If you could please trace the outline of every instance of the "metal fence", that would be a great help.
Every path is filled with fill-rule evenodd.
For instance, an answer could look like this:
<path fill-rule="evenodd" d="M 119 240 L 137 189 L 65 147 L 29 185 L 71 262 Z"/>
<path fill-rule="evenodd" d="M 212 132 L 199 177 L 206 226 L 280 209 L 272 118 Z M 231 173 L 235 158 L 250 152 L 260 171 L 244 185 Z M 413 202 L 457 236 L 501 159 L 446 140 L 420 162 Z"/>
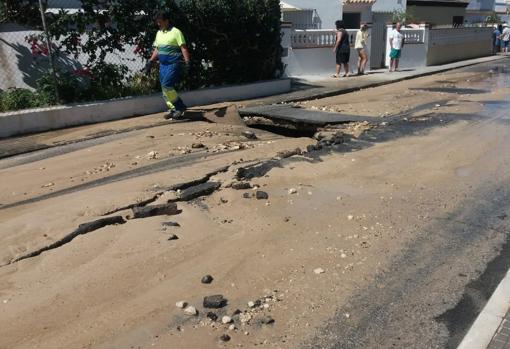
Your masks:
<path fill-rule="evenodd" d="M 22 25 L 13 21 L 1 20 L 0 25 L 0 91 L 12 88 L 23 88 L 37 90 L 39 80 L 43 77 L 57 80 L 58 78 L 54 71 L 66 71 L 78 75 L 86 73 L 89 56 L 80 52 L 71 54 L 67 54 L 61 50 L 60 42 L 48 40 L 49 36 L 44 30 L 45 26 L 44 19 L 61 10 L 67 11 L 72 13 L 80 10 L 80 1 L 74 0 L 49 0 L 45 9 L 40 11 L 40 16 L 34 19 L 34 25 Z M 127 77 L 143 69 L 144 61 L 136 52 L 136 47 L 126 45 L 123 51 L 108 53 L 104 62 L 113 64 L 125 66 L 128 72 Z M 88 38 L 84 36 L 80 39 L 84 41 Z"/>

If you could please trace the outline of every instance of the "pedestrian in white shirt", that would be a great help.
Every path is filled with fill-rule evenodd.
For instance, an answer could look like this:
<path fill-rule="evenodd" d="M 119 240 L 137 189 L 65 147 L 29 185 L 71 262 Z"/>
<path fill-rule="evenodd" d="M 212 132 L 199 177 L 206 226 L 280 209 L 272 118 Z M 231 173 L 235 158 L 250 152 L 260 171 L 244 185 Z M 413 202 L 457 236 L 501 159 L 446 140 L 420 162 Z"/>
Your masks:
<path fill-rule="evenodd" d="M 401 31 L 401 25 L 398 21 L 395 28 L 391 33 L 389 39 L 391 49 L 390 56 L 390 72 L 398 71 L 399 62 L 401 55 L 401 51 L 404 45 L 404 37 Z"/>
<path fill-rule="evenodd" d="M 503 30 L 501 36 L 501 47 L 502 45 L 501 51 L 504 52 L 508 52 L 509 45 L 510 41 L 510 29 L 508 26 L 508 24 L 504 23 L 503 26 Z"/>

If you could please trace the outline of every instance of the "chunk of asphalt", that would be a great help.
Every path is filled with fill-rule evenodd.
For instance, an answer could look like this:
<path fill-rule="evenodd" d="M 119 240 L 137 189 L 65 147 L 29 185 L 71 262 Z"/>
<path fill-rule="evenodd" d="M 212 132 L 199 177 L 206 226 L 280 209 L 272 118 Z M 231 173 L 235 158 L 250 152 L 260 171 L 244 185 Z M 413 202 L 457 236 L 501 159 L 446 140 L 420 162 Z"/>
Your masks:
<path fill-rule="evenodd" d="M 206 275 L 202 277 L 201 282 L 201 283 L 206 284 L 210 284 L 215 279 L 210 275 Z"/>
<path fill-rule="evenodd" d="M 133 207 L 132 210 L 133 215 L 131 218 L 135 219 L 144 218 L 155 216 L 166 215 L 176 215 L 182 212 L 177 208 L 177 203 L 165 203 L 167 204 L 155 205 L 151 205 L 143 207 Z"/>
<path fill-rule="evenodd" d="M 70 242 L 75 238 L 80 235 L 84 235 L 104 227 L 111 225 L 123 224 L 126 222 L 122 216 L 113 216 L 99 219 L 91 222 L 84 223 L 79 225 L 78 228 L 69 234 L 49 245 L 27 254 L 17 258 L 9 263 L 10 264 L 29 258 L 38 256 L 44 252 L 50 250 L 60 247 Z"/>
<path fill-rule="evenodd" d="M 203 302 L 203 304 L 204 308 L 208 308 L 217 309 L 222 308 L 227 305 L 227 299 L 224 298 L 223 295 L 211 295 L 213 296 L 208 296 L 204 297 Z"/>
<path fill-rule="evenodd" d="M 274 323 L 276 321 L 270 316 L 265 316 L 261 318 L 260 321 L 261 324 L 269 325 Z"/>
<path fill-rule="evenodd" d="M 292 157 L 290 156 L 300 155 L 302 154 L 302 150 L 299 148 L 297 148 L 293 150 L 289 150 L 281 151 L 277 153 L 277 157 L 282 158 L 282 159 Z"/>
<path fill-rule="evenodd" d="M 213 312 L 208 312 L 206 315 L 206 317 L 213 321 L 216 321 L 218 319 L 218 315 Z"/>
<path fill-rule="evenodd" d="M 179 223 L 168 221 L 170 222 L 164 222 L 163 221 L 162 226 L 169 227 L 180 227 L 180 224 Z"/>
<path fill-rule="evenodd" d="M 220 340 L 224 342 L 227 342 L 231 340 L 231 338 L 228 334 L 224 334 L 220 336 Z"/>
<path fill-rule="evenodd" d="M 249 182 L 234 182 L 233 184 L 232 182 L 231 188 L 237 190 L 242 190 L 251 189 L 252 186 L 251 185 Z"/>
<path fill-rule="evenodd" d="M 270 197 L 269 196 L 266 192 L 262 191 L 257 191 L 256 194 L 256 199 L 261 200 L 266 200 Z"/>
<path fill-rule="evenodd" d="M 198 197 L 210 195 L 221 187 L 221 183 L 217 182 L 208 182 L 200 184 L 195 186 L 191 187 L 180 192 L 179 197 L 180 201 L 189 201 L 198 198 Z"/>
<path fill-rule="evenodd" d="M 257 137 L 255 133 L 251 131 L 250 131 L 247 130 L 242 132 L 242 135 L 248 139 L 254 140 L 258 138 Z"/>

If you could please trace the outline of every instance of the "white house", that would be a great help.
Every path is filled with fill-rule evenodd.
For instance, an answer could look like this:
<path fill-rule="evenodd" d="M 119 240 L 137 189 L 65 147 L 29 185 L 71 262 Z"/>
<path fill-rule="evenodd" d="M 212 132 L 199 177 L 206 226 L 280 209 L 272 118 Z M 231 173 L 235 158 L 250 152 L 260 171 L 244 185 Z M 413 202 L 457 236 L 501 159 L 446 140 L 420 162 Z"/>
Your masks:
<path fill-rule="evenodd" d="M 359 28 L 361 23 L 372 23 L 373 20 L 372 15 L 372 8 L 376 0 L 343 0 L 343 6 L 342 10 L 343 12 L 342 19 L 347 29 L 348 28 Z M 378 0 L 383 1 L 385 0 Z"/>
<path fill-rule="evenodd" d="M 304 26 L 311 22 L 316 24 L 320 23 L 319 27 L 314 29 L 335 29 L 335 21 L 341 19 L 342 15 L 342 0 L 286 0 L 281 2 L 282 14 L 284 20 L 292 18 L 305 18 Z M 303 24 L 297 24 L 297 26 L 303 26 Z"/>
<path fill-rule="evenodd" d="M 494 13 L 495 9 L 496 1 L 494 0 L 472 0 L 469 4 L 466 9 L 466 17 L 465 21 L 468 23 L 484 23 L 489 16 Z"/>
<path fill-rule="evenodd" d="M 496 0 L 495 3 L 495 11 L 502 21 L 507 22 L 510 20 L 510 0 Z"/>

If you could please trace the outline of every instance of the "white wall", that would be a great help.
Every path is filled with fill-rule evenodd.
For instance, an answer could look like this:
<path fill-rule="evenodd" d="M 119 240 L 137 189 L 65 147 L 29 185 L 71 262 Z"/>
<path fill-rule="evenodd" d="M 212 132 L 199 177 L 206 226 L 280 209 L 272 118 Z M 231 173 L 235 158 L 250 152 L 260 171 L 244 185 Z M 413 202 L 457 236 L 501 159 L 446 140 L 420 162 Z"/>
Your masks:
<path fill-rule="evenodd" d="M 316 9 L 319 16 L 322 22 L 322 29 L 335 29 L 335 24 L 334 26 L 335 21 L 341 19 L 342 15 L 342 11 L 341 0 L 285 0 L 285 2 L 293 6 L 304 9 Z"/>
<path fill-rule="evenodd" d="M 493 28 L 475 28 L 435 29 L 429 31 L 427 59 L 427 65 L 435 65 L 447 63 L 465 59 L 492 55 L 492 44 L 491 37 Z"/>

